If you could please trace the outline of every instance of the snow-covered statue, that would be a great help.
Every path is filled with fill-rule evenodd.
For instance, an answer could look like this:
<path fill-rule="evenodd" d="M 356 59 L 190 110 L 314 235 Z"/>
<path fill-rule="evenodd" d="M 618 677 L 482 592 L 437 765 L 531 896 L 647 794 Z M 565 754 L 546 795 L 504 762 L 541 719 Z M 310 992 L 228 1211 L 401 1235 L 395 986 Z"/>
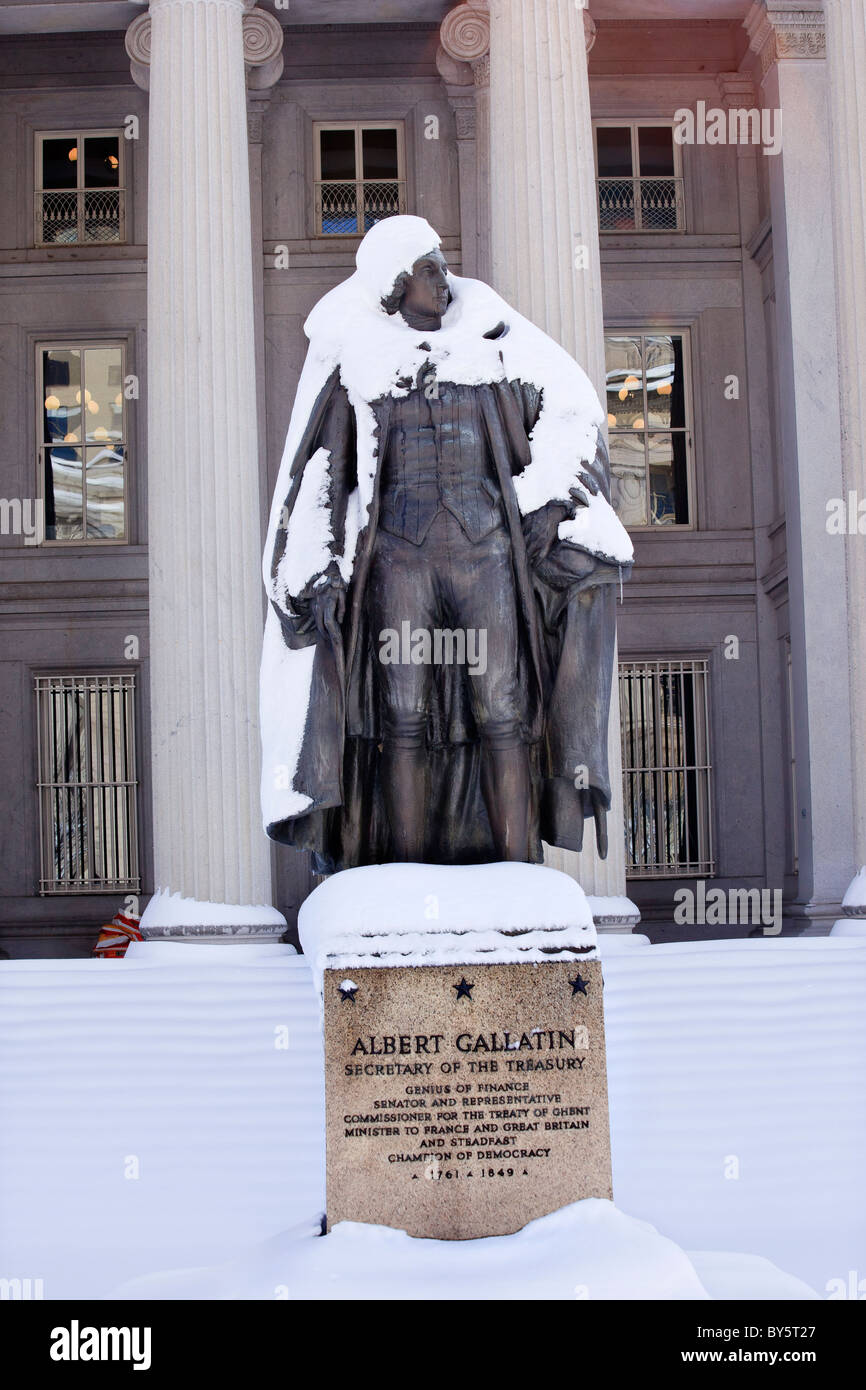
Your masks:
<path fill-rule="evenodd" d="M 318 871 L 397 861 L 452 863 L 541 860 L 542 842 L 581 849 L 585 817 L 594 820 L 599 853 L 607 853 L 606 814 L 610 801 L 606 738 L 614 649 L 614 587 L 628 574 L 633 548 L 609 501 L 609 474 L 599 399 L 583 372 L 565 351 L 480 282 L 450 274 L 436 232 L 420 217 L 397 216 L 374 225 L 358 248 L 356 273 L 318 301 L 304 327 L 311 344 L 298 388 L 273 504 L 263 569 L 269 602 L 262 668 L 263 810 L 268 836 L 314 854 Z"/>

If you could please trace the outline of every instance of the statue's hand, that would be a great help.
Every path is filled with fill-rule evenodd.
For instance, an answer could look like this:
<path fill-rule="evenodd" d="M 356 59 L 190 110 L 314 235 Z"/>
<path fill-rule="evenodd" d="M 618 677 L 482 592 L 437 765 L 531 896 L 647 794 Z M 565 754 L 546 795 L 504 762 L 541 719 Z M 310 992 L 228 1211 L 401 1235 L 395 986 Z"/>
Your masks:
<path fill-rule="evenodd" d="M 317 629 L 322 637 L 334 636 L 342 623 L 345 614 L 346 594 L 345 585 L 340 581 L 332 580 L 314 595 L 311 606 Z"/>
<path fill-rule="evenodd" d="M 606 859 L 608 850 L 607 811 L 604 795 L 597 787 L 590 787 L 589 791 L 595 825 L 596 839 L 598 854 L 601 859 Z"/>
<path fill-rule="evenodd" d="M 346 587 L 341 579 L 329 577 L 328 582 L 317 586 L 304 598 L 303 607 L 304 619 L 299 630 L 308 633 L 315 631 L 322 637 L 335 637 L 344 618 L 346 599 Z"/>
<path fill-rule="evenodd" d="M 565 504 L 554 502 L 546 505 L 529 514 L 523 518 L 523 532 L 528 558 L 532 567 L 537 567 L 544 559 L 557 539 L 558 528 L 561 522 L 569 516 L 569 509 Z"/>

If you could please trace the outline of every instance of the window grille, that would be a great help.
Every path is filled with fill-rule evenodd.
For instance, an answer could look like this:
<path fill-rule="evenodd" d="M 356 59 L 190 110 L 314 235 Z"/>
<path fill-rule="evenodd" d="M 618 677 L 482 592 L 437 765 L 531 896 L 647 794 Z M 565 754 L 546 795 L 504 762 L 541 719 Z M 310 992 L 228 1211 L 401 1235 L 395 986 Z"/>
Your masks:
<path fill-rule="evenodd" d="M 403 123 L 370 121 L 319 123 L 315 125 L 315 230 L 317 236 L 363 235 L 380 220 L 407 212 Z"/>
<path fill-rule="evenodd" d="M 685 225 L 683 179 L 676 177 L 653 178 L 646 177 L 626 178 L 598 177 L 599 209 L 599 228 L 601 232 L 677 232 L 683 230 Z"/>
<path fill-rule="evenodd" d="M 709 745 L 708 660 L 667 659 L 620 662 L 619 670 L 624 809 L 627 875 L 636 878 L 706 877 L 715 874 L 711 816 L 712 770 Z"/>
<path fill-rule="evenodd" d="M 137 829 L 137 787 L 134 702 L 135 678 L 134 673 L 87 675 L 51 675 L 35 677 L 38 741 L 38 791 L 40 803 L 41 894 L 114 892 L 140 889 Z"/>
<path fill-rule="evenodd" d="M 683 232 L 686 226 L 684 187 L 681 165 L 681 149 L 675 140 L 672 123 L 651 119 L 626 122 L 605 119 L 595 122 L 596 164 L 600 232 L 644 233 Z"/>
<path fill-rule="evenodd" d="M 123 179 L 126 143 L 119 131 L 96 131 L 82 133 L 40 132 L 36 138 L 35 213 L 35 245 L 61 245 L 119 243 L 126 241 L 126 211 Z"/>
<path fill-rule="evenodd" d="M 364 235 L 377 222 L 406 211 L 405 182 L 392 180 L 333 180 L 317 182 L 315 186 L 317 235 Z"/>

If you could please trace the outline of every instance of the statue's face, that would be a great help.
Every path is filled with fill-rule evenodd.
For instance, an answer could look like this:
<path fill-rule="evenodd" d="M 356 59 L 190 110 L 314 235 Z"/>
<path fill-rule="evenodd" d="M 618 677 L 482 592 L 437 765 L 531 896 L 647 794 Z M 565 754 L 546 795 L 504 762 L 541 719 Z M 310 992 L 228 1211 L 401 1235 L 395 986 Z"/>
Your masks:
<path fill-rule="evenodd" d="M 407 321 L 418 320 L 440 320 L 449 302 L 449 292 L 447 278 L 448 267 L 445 257 L 438 248 L 414 261 L 411 275 L 408 280 L 400 306 L 400 312 Z"/>

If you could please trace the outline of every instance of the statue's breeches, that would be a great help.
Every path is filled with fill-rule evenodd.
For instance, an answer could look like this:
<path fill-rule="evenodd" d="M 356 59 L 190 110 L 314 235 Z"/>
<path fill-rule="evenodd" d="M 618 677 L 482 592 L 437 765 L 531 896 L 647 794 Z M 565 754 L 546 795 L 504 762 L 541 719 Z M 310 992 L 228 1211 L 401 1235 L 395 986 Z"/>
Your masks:
<path fill-rule="evenodd" d="M 461 667 L 480 739 L 503 749 L 522 742 L 523 705 L 518 675 L 518 616 L 509 531 L 503 525 L 473 543 L 450 512 L 441 510 L 420 545 L 379 530 L 366 591 L 371 633 L 376 650 L 374 662 L 382 715 L 383 739 L 409 748 L 420 746 L 425 740 L 432 684 L 438 665 Z"/>

